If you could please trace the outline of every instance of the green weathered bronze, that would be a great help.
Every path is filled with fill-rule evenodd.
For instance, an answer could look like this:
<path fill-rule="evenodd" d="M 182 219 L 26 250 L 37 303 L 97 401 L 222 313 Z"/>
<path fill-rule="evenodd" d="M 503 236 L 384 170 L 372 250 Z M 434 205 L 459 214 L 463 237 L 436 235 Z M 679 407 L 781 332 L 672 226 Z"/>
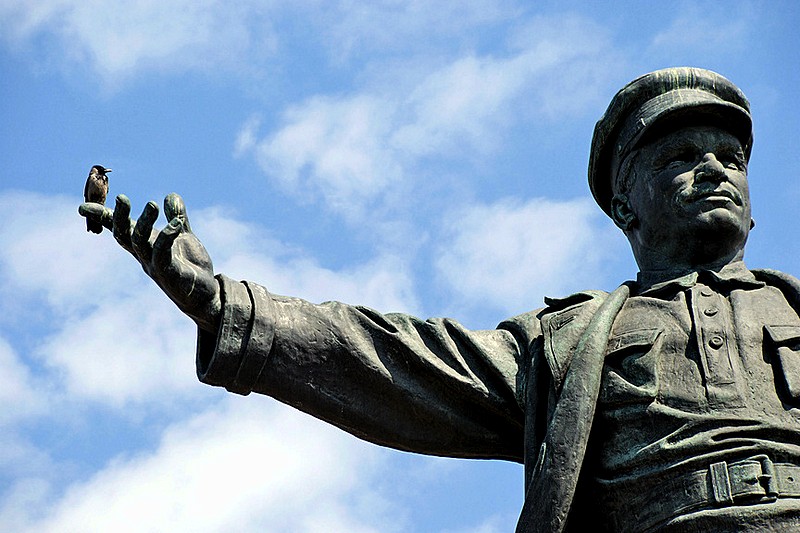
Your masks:
<path fill-rule="evenodd" d="M 96 204 L 82 204 L 80 214 L 103 224 L 177 305 L 198 324 L 197 372 L 201 381 L 241 394 L 267 394 L 372 442 L 404 450 L 453 457 L 505 459 L 525 464 L 526 494 L 517 532 L 602 531 L 627 532 L 800 531 L 800 280 L 776 271 L 748 269 L 741 260 L 752 223 L 747 169 L 753 138 L 749 102 L 735 85 L 716 73 L 696 68 L 673 68 L 646 74 L 620 90 L 595 128 L 588 179 L 595 200 L 627 237 L 641 272 L 612 293 L 586 291 L 560 299 L 545 299 L 546 307 L 503 321 L 495 330 L 471 331 L 449 319 L 421 319 L 333 302 L 317 305 L 299 299 L 271 294 L 263 286 L 215 275 L 209 256 L 189 227 L 185 206 L 177 194 L 165 199 L 166 229 L 153 230 L 159 209 L 151 201 L 135 223 L 129 218 L 130 202 L 118 196 L 115 212 Z"/>

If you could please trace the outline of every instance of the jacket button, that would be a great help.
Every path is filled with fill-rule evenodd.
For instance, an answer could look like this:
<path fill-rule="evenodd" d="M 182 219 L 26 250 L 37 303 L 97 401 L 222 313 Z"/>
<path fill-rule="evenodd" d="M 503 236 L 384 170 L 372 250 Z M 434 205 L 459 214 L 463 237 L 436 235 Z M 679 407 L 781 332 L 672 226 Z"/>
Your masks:
<path fill-rule="evenodd" d="M 714 335 L 709 341 L 709 346 L 714 349 L 717 349 L 721 347 L 724 343 L 724 339 L 719 335 Z"/>
<path fill-rule="evenodd" d="M 710 317 L 716 315 L 718 312 L 718 308 L 714 307 L 710 307 L 712 308 L 705 309 L 704 312 L 705 315 Z"/>

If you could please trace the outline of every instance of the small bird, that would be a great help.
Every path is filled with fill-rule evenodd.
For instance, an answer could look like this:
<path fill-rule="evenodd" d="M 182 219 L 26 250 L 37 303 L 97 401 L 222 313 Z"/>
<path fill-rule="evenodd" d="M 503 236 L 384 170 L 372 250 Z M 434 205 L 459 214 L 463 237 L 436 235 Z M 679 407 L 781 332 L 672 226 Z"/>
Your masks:
<path fill-rule="evenodd" d="M 108 191 L 108 178 L 107 174 L 113 169 L 107 169 L 100 165 L 94 165 L 91 169 L 85 185 L 84 194 L 84 198 L 86 202 L 98 203 L 104 205 Z M 86 219 L 87 230 L 98 234 L 102 233 L 103 228 L 102 223 Z"/>

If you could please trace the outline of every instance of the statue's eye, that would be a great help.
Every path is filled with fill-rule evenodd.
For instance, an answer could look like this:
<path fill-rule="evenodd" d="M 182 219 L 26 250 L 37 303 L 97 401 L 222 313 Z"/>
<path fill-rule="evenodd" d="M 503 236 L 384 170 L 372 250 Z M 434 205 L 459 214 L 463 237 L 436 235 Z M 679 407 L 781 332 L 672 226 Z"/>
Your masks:
<path fill-rule="evenodd" d="M 667 169 L 673 168 L 677 168 L 694 162 L 695 158 L 694 154 L 688 150 L 684 150 L 676 153 L 668 157 L 663 167 Z"/>
<path fill-rule="evenodd" d="M 744 156 L 739 153 L 734 154 L 726 155 L 720 158 L 721 163 L 728 169 L 735 170 L 743 172 L 746 171 L 747 165 Z"/>

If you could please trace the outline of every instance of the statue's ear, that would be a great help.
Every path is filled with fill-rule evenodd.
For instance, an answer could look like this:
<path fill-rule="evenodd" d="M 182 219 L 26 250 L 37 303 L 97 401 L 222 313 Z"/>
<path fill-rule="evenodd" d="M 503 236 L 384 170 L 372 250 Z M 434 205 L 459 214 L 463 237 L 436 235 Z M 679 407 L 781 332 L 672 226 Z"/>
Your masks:
<path fill-rule="evenodd" d="M 629 199 L 623 194 L 617 194 L 612 198 L 611 205 L 611 217 L 617 226 L 624 231 L 631 229 L 634 225 L 637 219 L 630 205 Z"/>

